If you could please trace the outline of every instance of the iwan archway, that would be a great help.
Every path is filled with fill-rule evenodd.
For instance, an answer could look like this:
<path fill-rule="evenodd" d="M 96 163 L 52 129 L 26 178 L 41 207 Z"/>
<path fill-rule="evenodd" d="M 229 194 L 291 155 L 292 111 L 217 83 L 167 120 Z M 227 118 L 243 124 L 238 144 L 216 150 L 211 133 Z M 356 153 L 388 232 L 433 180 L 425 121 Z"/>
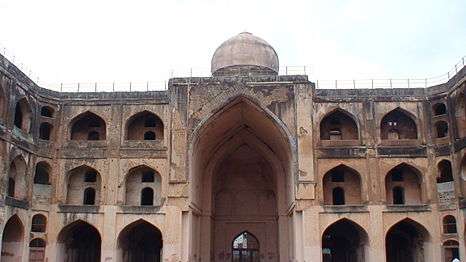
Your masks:
<path fill-rule="evenodd" d="M 190 182 L 193 187 L 191 198 L 194 207 L 198 207 L 198 214 L 193 217 L 192 231 L 194 236 L 191 249 L 192 256 L 200 256 L 201 261 L 231 261 L 234 249 L 232 242 L 243 232 L 248 232 L 256 237 L 259 257 L 267 257 L 267 261 L 288 261 L 290 246 L 287 211 L 293 198 L 293 177 L 290 170 L 293 165 L 290 134 L 282 122 L 268 111 L 262 108 L 258 104 L 245 97 L 239 97 L 230 101 L 200 125 L 194 134 L 190 157 Z"/>

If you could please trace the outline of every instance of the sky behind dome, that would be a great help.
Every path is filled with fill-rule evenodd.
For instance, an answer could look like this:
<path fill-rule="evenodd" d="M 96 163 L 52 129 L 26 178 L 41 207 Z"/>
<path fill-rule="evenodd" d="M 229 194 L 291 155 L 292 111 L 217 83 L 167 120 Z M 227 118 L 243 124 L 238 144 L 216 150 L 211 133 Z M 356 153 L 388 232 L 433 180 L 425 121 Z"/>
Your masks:
<path fill-rule="evenodd" d="M 200 72 L 209 72 L 212 54 L 223 41 L 243 31 L 248 31 L 268 41 L 277 51 L 282 69 L 285 65 L 306 65 L 310 79 L 339 79 L 401 77 L 428 77 L 445 73 L 466 54 L 466 0 L 397 0 L 385 1 L 363 0 L 298 0 L 294 1 L 272 0 L 212 0 L 194 1 L 182 0 L 156 1 L 84 0 L 74 1 L 52 0 L 0 0 L 0 46 L 4 47 L 44 82 L 57 83 L 62 82 L 91 81 L 162 80 L 168 78 L 172 69 L 176 75 L 188 75 L 191 67 Z"/>

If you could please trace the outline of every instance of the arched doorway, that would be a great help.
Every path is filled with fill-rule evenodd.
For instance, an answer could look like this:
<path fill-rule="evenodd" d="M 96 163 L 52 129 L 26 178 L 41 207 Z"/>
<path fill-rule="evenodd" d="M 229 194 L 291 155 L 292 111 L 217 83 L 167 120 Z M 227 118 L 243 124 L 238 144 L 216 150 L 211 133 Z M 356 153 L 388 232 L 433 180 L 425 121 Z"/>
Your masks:
<path fill-rule="evenodd" d="M 99 233 L 95 227 L 83 221 L 79 220 L 70 224 L 62 229 L 58 236 L 58 244 L 57 261 L 70 262 L 100 262 L 101 246 L 101 238 Z"/>
<path fill-rule="evenodd" d="M 386 262 L 419 262 L 426 261 L 425 248 L 425 244 L 429 237 L 428 231 L 420 224 L 410 219 L 405 219 L 391 227 L 386 236 Z"/>
<path fill-rule="evenodd" d="M 329 226 L 324 232 L 322 236 L 322 252 L 323 262 L 364 262 L 366 257 L 366 252 L 368 240 L 368 236 L 364 229 L 355 223 L 346 219 L 342 219 Z"/>
<path fill-rule="evenodd" d="M 29 262 L 43 262 L 45 259 L 45 251 L 46 243 L 43 239 L 39 238 L 34 238 L 36 239 L 31 240 L 29 244 Z"/>
<path fill-rule="evenodd" d="M 288 261 L 289 240 L 287 206 L 289 206 L 294 182 L 291 172 L 292 156 L 289 135 L 280 120 L 275 118 L 269 113 L 247 98 L 240 97 L 231 101 L 201 124 L 196 130 L 190 156 L 192 195 L 193 206 L 198 206 L 202 211 L 198 222 L 192 222 L 200 228 L 193 228 L 194 232 L 201 232 L 200 241 L 194 240 L 193 246 L 199 248 L 192 253 L 201 256 L 201 260 L 232 260 L 231 241 L 242 232 L 252 232 L 261 244 L 260 256 L 267 256 L 268 261 Z"/>
<path fill-rule="evenodd" d="M 0 261 L 5 262 L 12 262 L 21 261 L 23 248 L 24 232 L 24 227 L 21 221 L 17 215 L 13 215 L 7 222 L 3 230 L 2 242 L 1 257 Z"/>
<path fill-rule="evenodd" d="M 260 260 L 259 252 L 260 248 L 259 242 L 256 237 L 252 234 L 248 232 L 244 232 L 235 237 L 232 243 L 232 262 L 259 262 Z"/>
<path fill-rule="evenodd" d="M 125 227 L 121 232 L 118 238 L 119 262 L 156 262 L 163 261 L 161 257 L 163 244 L 161 231 L 151 224 L 143 220 L 139 220 Z"/>

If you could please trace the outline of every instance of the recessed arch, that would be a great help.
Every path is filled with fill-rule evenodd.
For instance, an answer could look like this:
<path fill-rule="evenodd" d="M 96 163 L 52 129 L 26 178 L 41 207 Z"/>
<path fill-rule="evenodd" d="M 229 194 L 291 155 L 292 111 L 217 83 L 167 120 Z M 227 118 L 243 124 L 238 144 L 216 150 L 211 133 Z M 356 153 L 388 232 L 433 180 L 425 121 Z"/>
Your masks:
<path fill-rule="evenodd" d="M 13 197 L 17 199 L 27 199 L 27 167 L 26 163 L 24 159 L 21 155 L 17 155 L 11 162 L 9 168 L 8 176 L 9 180 L 7 191 L 8 196 Z"/>
<path fill-rule="evenodd" d="M 443 254 L 444 262 L 451 262 L 455 259 L 458 259 L 458 262 L 460 257 L 459 254 L 459 243 L 458 241 L 453 239 L 449 239 L 449 240 L 444 241 L 442 245 L 443 250 Z"/>
<path fill-rule="evenodd" d="M 136 206 L 143 204 L 142 199 L 143 190 L 146 189 L 147 194 L 145 194 L 145 200 L 149 200 L 146 197 L 149 197 L 149 193 L 147 188 L 150 188 L 152 191 L 152 205 L 157 206 L 161 204 L 161 194 L 162 178 L 160 174 L 154 169 L 146 165 L 140 165 L 130 169 L 127 174 L 125 178 L 124 185 L 124 189 L 125 205 Z M 144 203 L 149 203 L 149 201 L 144 201 Z"/>
<path fill-rule="evenodd" d="M 157 262 L 161 261 L 161 253 L 163 246 L 162 232 L 155 226 L 143 219 L 140 219 L 128 225 L 119 233 L 117 242 L 118 244 L 118 253 L 117 262 L 133 262 L 146 261 Z"/>
<path fill-rule="evenodd" d="M 434 116 L 446 115 L 445 114 L 447 113 L 447 109 L 445 103 L 441 102 L 437 102 L 439 103 L 435 103 L 432 107 L 433 112 Z"/>
<path fill-rule="evenodd" d="M 29 243 L 29 262 L 44 262 L 45 260 L 45 252 L 46 242 L 44 239 L 40 238 L 33 238 Z"/>
<path fill-rule="evenodd" d="M 324 262 L 362 262 L 366 261 L 368 249 L 368 234 L 362 227 L 353 221 L 346 218 L 343 218 L 333 223 L 326 228 L 322 235 L 322 256 Z"/>
<path fill-rule="evenodd" d="M 380 129 L 381 139 L 384 140 L 410 139 L 418 139 L 418 133 L 416 121 L 415 122 L 416 117 L 409 112 L 399 107 L 397 107 L 383 116 L 380 123 Z"/>
<path fill-rule="evenodd" d="M 43 214 L 36 214 L 32 217 L 31 226 L 31 232 L 44 232 L 46 231 L 47 219 Z"/>
<path fill-rule="evenodd" d="M 101 184 L 102 179 L 99 172 L 95 169 L 86 165 L 81 165 L 67 172 L 66 195 L 66 203 L 72 205 L 99 205 L 100 203 Z M 95 179 L 88 179 L 92 177 Z M 93 199 L 95 201 L 89 201 Z M 93 202 L 95 204 L 90 204 Z"/>
<path fill-rule="evenodd" d="M 53 125 L 47 122 L 44 122 L 40 124 L 39 129 L 39 139 L 48 141 L 51 139 L 51 135 L 53 130 Z"/>
<path fill-rule="evenodd" d="M 84 261 L 89 262 L 99 262 L 101 254 L 101 237 L 99 231 L 92 225 L 82 220 L 77 220 L 64 227 L 59 233 L 57 239 L 57 261 L 78 262 Z"/>
<path fill-rule="evenodd" d="M 48 106 L 43 106 L 42 105 L 40 113 L 42 115 L 40 116 L 52 118 L 54 115 L 55 111 L 52 107 Z"/>
<path fill-rule="evenodd" d="M 435 122 L 434 127 L 435 125 L 435 134 L 436 138 L 443 138 L 448 136 L 449 129 L 448 127 L 448 123 L 445 121 L 442 120 Z"/>
<path fill-rule="evenodd" d="M 457 233 L 456 218 L 452 215 L 447 215 L 442 218 L 443 232 L 445 234 L 455 234 Z"/>
<path fill-rule="evenodd" d="M 336 108 L 325 115 L 320 122 L 320 140 L 359 140 L 359 135 L 358 124 L 356 118 L 350 113 L 340 108 Z"/>
<path fill-rule="evenodd" d="M 422 261 L 426 261 L 427 253 L 426 243 L 430 241 L 430 236 L 427 229 L 419 223 L 409 218 L 405 218 L 390 227 L 386 234 L 385 240 L 386 250 L 386 262 L 401 262 Z"/>
<path fill-rule="evenodd" d="M 34 176 L 34 184 L 50 185 L 50 180 L 51 166 L 45 161 L 41 161 L 36 164 L 36 166 Z"/>
<path fill-rule="evenodd" d="M 88 111 L 82 113 L 75 117 L 70 121 L 70 140 L 106 140 L 106 123 L 103 118 L 92 112 Z"/>
<path fill-rule="evenodd" d="M 24 226 L 20 218 L 16 214 L 11 217 L 7 221 L 3 230 L 2 238 L 1 257 L 0 261 L 21 261 L 24 242 Z"/>
<path fill-rule="evenodd" d="M 345 165 L 341 164 L 331 169 L 325 173 L 322 179 L 323 191 L 323 196 L 324 204 L 329 205 L 341 205 L 362 204 L 362 184 L 360 174 L 355 170 Z"/>
<path fill-rule="evenodd" d="M 414 205 L 423 203 L 422 188 L 422 180 L 423 182 L 422 173 L 418 169 L 413 166 L 406 163 L 402 163 L 392 168 L 386 175 L 385 178 L 385 184 L 386 198 L 387 204 L 392 205 Z"/>
<path fill-rule="evenodd" d="M 450 182 L 454 181 L 453 175 L 451 162 L 449 160 L 445 159 L 442 159 L 437 165 L 438 170 L 437 183 L 443 183 Z"/>
<path fill-rule="evenodd" d="M 233 238 L 231 246 L 232 261 L 237 262 L 246 262 L 251 261 L 253 262 L 260 261 L 260 245 L 259 241 L 256 236 L 251 233 L 247 231 L 244 231 L 239 234 Z"/>
<path fill-rule="evenodd" d="M 287 248 L 283 247 L 279 253 L 279 246 L 287 243 L 287 235 L 278 233 L 288 230 L 284 222 L 279 230 L 279 225 L 273 222 L 278 214 L 286 213 L 286 207 L 293 196 L 290 188 L 294 183 L 294 160 L 292 150 L 294 143 L 285 125 L 274 115 L 254 100 L 242 95 L 228 100 L 217 109 L 209 112 L 199 123 L 189 137 L 190 142 L 189 155 L 189 178 L 191 186 L 197 190 L 191 190 L 193 203 L 207 213 L 212 213 L 212 216 L 203 216 L 199 222 L 200 228 L 192 230 L 210 230 L 211 225 L 216 230 L 210 235 L 204 235 L 194 241 L 201 242 L 199 252 L 203 256 L 210 256 L 211 250 L 229 250 L 225 241 L 222 247 L 212 245 L 225 229 L 224 219 L 231 216 L 235 231 L 240 232 L 244 231 L 247 223 L 236 223 L 235 214 L 240 215 L 247 221 L 253 217 L 260 220 L 267 219 L 264 230 L 278 238 L 269 245 L 264 247 L 264 252 L 269 252 L 278 260 L 285 259 Z M 236 192 L 247 189 L 251 192 L 258 192 L 254 196 Z M 264 201 L 262 207 L 264 212 L 256 215 L 260 201 Z M 262 234 L 255 234 L 261 242 Z M 242 174 L 237 177 L 232 173 Z M 221 209 L 227 206 L 231 208 Z M 236 187 L 232 186 L 237 183 Z"/>
<path fill-rule="evenodd" d="M 27 98 L 23 97 L 16 102 L 15 109 L 14 122 L 14 126 L 22 130 L 23 132 L 27 133 L 31 132 L 30 131 L 32 120 L 32 112 L 30 104 Z"/>
<path fill-rule="evenodd" d="M 126 140 L 163 140 L 164 136 L 164 124 L 160 117 L 154 113 L 146 110 L 145 111 L 139 112 L 128 118 L 126 122 Z"/>

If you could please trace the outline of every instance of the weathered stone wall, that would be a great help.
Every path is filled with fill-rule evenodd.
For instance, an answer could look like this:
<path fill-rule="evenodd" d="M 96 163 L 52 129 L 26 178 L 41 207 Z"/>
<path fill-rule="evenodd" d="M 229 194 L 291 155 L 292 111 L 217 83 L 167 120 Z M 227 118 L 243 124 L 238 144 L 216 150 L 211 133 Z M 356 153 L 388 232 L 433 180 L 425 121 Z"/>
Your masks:
<path fill-rule="evenodd" d="M 322 235 L 328 227 L 344 218 L 356 224 L 368 234 L 366 261 L 385 261 L 385 237 L 392 227 L 401 221 L 411 221 L 428 232 L 429 236 L 424 247 L 426 261 L 440 261 L 443 253 L 441 245 L 447 238 L 459 241 L 461 257 L 465 259 L 464 216 L 466 185 L 466 118 L 465 108 L 466 71 L 465 67 L 446 84 L 424 89 L 319 90 L 304 76 L 233 76 L 202 78 L 178 78 L 170 80 L 169 90 L 160 92 L 60 93 L 40 88 L 4 58 L 0 57 L 0 221 L 2 230 L 12 216 L 17 217 L 24 234 L 21 250 L 22 261 L 27 261 L 30 241 L 38 236 L 47 242 L 45 257 L 54 262 L 63 245 L 59 243 L 60 232 L 68 225 L 81 220 L 95 227 L 102 238 L 101 261 L 119 261 L 118 238 L 121 232 L 142 219 L 157 227 L 163 235 L 163 261 L 209 261 L 220 257 L 210 248 L 210 214 L 202 213 L 211 208 L 203 206 L 210 184 L 203 180 L 204 167 L 208 167 L 199 152 L 209 154 L 215 159 L 215 144 L 223 138 L 232 137 L 230 128 L 244 127 L 259 137 L 258 141 L 252 139 L 247 132 L 241 131 L 238 143 L 257 143 L 257 150 L 262 150 L 268 161 L 275 159 L 272 173 L 282 168 L 282 174 L 274 181 L 279 205 L 275 229 L 278 242 L 268 239 L 268 247 L 278 243 L 278 257 L 271 253 L 267 261 L 321 261 Z M 320 134 L 320 120 L 337 109 L 343 111 L 356 122 L 358 139 L 322 140 Z M 381 139 L 381 122 L 385 115 L 394 110 L 402 111 L 415 122 L 417 130 L 417 139 Z M 329 205 L 330 188 L 324 186 L 324 174 L 341 164 L 355 171 L 360 180 L 350 179 L 342 185 L 348 193 L 346 206 Z M 71 140 L 71 124 L 85 112 L 94 113 L 105 122 L 106 139 L 97 141 Z M 386 174 L 401 164 L 409 165 L 419 173 L 419 179 L 407 178 L 406 205 L 392 205 Z M 161 121 L 154 140 L 128 140 L 128 122 L 141 111 L 155 114 Z M 141 167 L 153 169 L 159 178 L 153 187 L 156 197 L 154 206 L 138 206 L 141 185 L 129 177 L 132 171 Z M 81 205 L 85 185 L 81 177 L 73 182 L 72 173 L 81 168 L 93 168 L 98 174 L 96 206 Z M 443 160 L 452 161 L 453 199 L 440 203 L 437 190 L 438 163 Z M 10 167 L 14 159 L 24 159 L 21 190 L 13 197 L 7 197 L 8 179 L 12 174 Z M 24 98 L 31 112 L 29 132 L 14 126 L 16 102 Z M 36 164 L 43 161 L 50 165 L 49 185 L 33 184 Z M 47 219 L 46 233 L 29 233 L 33 214 L 43 214 Z M 442 219 L 446 215 L 456 216 L 458 234 L 443 234 Z M 39 126 L 45 122 L 52 125 L 50 140 L 39 139 Z M 449 124 L 447 137 L 437 138 L 435 125 L 441 120 Z M 447 114 L 434 116 L 433 105 L 445 102 Z M 41 115 L 41 106 L 48 106 L 54 111 L 51 117 Z M 199 134 L 208 134 L 213 143 L 199 141 Z M 196 151 L 196 143 L 205 143 L 207 151 Z M 210 126 L 221 127 L 216 130 L 208 130 Z M 236 232 L 232 226 L 231 235 Z"/>

